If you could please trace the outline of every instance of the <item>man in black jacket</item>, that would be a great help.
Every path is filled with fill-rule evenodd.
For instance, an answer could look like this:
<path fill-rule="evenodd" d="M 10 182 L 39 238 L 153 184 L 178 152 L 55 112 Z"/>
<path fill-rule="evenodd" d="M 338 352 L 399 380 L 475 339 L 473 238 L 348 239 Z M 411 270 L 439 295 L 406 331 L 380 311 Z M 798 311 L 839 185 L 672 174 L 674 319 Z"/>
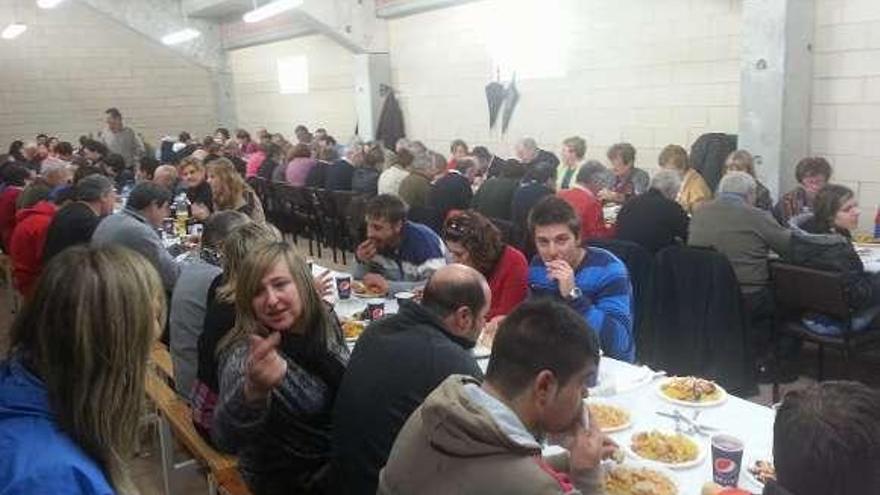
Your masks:
<path fill-rule="evenodd" d="M 340 484 L 335 493 L 350 494 L 376 494 L 379 472 L 386 462 L 396 436 L 409 416 L 444 379 L 453 374 L 462 374 L 481 378 L 482 374 L 470 351 L 483 327 L 491 302 L 491 293 L 483 276 L 473 269 L 460 265 L 450 265 L 437 271 L 426 287 L 421 305 L 404 302 L 398 314 L 379 321 L 368 327 L 357 343 L 336 397 L 333 421 L 333 443 L 336 462 L 336 476 Z"/>
<path fill-rule="evenodd" d="M 652 180 L 650 189 L 646 193 L 632 198 L 623 206 L 618 214 L 616 222 L 617 238 L 638 243 L 653 254 L 663 248 L 677 243 L 686 244 L 689 221 L 688 215 L 675 200 L 682 183 L 677 171 L 665 170 L 656 174 Z"/>
<path fill-rule="evenodd" d="M 448 213 L 453 210 L 464 210 L 469 208 L 473 194 L 471 187 L 471 171 L 477 166 L 471 158 L 456 159 L 456 168 L 450 170 L 433 184 L 428 199 L 428 203 L 438 214 L 441 222 L 445 220 Z"/>
<path fill-rule="evenodd" d="M 74 187 L 74 201 L 61 208 L 54 217 L 48 228 L 43 254 L 43 263 L 47 263 L 52 257 L 68 247 L 80 244 L 88 244 L 98 224 L 102 218 L 112 213 L 116 199 L 116 194 L 112 181 L 105 176 L 98 174 L 92 174 L 81 179 Z"/>
<path fill-rule="evenodd" d="M 363 164 L 364 158 L 363 142 L 355 140 L 347 147 L 345 155 L 342 159 L 336 161 L 330 165 L 325 169 L 324 188 L 328 190 L 337 191 L 352 191 L 352 180 L 354 173 L 355 167 L 359 167 Z"/>

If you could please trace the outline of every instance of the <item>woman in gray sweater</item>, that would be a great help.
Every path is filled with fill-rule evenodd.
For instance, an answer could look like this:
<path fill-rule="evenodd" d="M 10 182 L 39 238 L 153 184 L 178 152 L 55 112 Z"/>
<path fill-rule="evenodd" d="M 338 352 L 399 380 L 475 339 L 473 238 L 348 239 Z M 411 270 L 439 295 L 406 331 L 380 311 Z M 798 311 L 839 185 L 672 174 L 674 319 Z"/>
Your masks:
<path fill-rule="evenodd" d="M 292 246 L 282 241 L 256 248 L 244 261 L 236 289 L 237 324 L 220 343 L 220 402 L 215 416 L 212 434 L 216 445 L 223 451 L 239 454 L 239 468 L 250 489 L 257 495 L 281 493 L 327 494 L 331 453 L 330 437 L 332 404 L 348 358 L 348 352 L 339 328 L 323 303 L 305 263 L 296 255 Z"/>

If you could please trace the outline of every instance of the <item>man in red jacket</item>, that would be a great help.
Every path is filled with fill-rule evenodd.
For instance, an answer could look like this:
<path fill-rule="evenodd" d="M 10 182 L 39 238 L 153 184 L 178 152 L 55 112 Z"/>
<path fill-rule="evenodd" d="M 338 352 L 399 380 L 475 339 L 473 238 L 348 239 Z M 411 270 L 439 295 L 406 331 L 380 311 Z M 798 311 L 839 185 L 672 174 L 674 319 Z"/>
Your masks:
<path fill-rule="evenodd" d="M 16 223 L 10 239 L 10 256 L 12 260 L 14 284 L 15 288 L 26 298 L 30 296 L 43 269 L 42 260 L 44 246 L 48 229 L 57 209 L 53 203 L 43 200 L 30 207 L 19 210 L 16 214 Z"/>

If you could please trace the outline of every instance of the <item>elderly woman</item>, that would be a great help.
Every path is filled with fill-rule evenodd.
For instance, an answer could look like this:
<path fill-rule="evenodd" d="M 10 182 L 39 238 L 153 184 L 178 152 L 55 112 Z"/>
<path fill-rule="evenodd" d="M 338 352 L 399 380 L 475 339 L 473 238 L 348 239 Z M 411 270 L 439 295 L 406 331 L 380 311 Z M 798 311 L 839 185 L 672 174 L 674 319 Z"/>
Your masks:
<path fill-rule="evenodd" d="M 311 150 L 309 146 L 301 143 L 293 147 L 289 156 L 289 160 L 285 172 L 285 179 L 288 184 L 300 187 L 305 186 L 307 178 L 312 169 L 316 166 L 317 162 L 311 155 Z"/>
<path fill-rule="evenodd" d="M 682 182 L 679 172 L 675 170 L 663 170 L 655 175 L 647 192 L 632 199 L 623 206 L 618 214 L 616 225 L 617 238 L 634 242 L 641 245 L 653 254 L 665 247 L 687 240 L 689 220 L 688 215 L 675 200 L 679 194 Z"/>
<path fill-rule="evenodd" d="M 792 238 L 791 262 L 818 269 L 843 273 L 844 277 L 848 302 L 851 308 L 855 311 L 853 325 L 856 330 L 864 328 L 880 311 L 880 276 L 866 273 L 863 265 L 851 242 L 851 233 L 857 228 L 860 211 L 853 192 L 846 187 L 839 185 L 828 185 L 816 194 L 812 213 L 803 214 L 793 218 L 791 223 L 795 233 Z M 821 322 L 824 318 L 812 318 L 812 322 Z"/>
<path fill-rule="evenodd" d="M 248 186 L 237 172 L 234 165 L 228 159 L 222 158 L 210 162 L 207 167 L 207 181 L 211 189 L 215 211 L 235 210 L 247 215 L 256 222 L 265 223 L 265 217 L 261 202 L 253 190 Z"/>
<path fill-rule="evenodd" d="M 799 184 L 795 189 L 782 196 L 772 212 L 782 225 L 787 225 L 791 218 L 812 210 L 814 200 L 817 194 L 828 182 L 832 174 L 832 169 L 827 160 L 821 157 L 807 157 L 798 162 L 795 172 L 796 178 Z"/>
<path fill-rule="evenodd" d="M 611 188 L 600 191 L 599 196 L 603 201 L 623 204 L 634 196 L 644 193 L 648 189 L 650 180 L 648 173 L 634 166 L 636 154 L 635 148 L 629 143 L 617 143 L 608 150 L 607 157 L 611 164 L 611 168 L 615 178 Z"/>
<path fill-rule="evenodd" d="M 756 180 L 756 196 L 754 206 L 760 209 L 768 211 L 772 210 L 773 204 L 769 191 L 757 178 L 755 172 L 753 156 L 747 150 L 736 150 L 729 155 L 725 163 L 725 173 L 737 171 L 746 173 Z"/>
<path fill-rule="evenodd" d="M 699 172 L 690 167 L 687 151 L 683 147 L 671 144 L 665 147 L 661 152 L 658 158 L 658 163 L 661 169 L 675 171 L 681 176 L 681 187 L 675 199 L 687 213 L 692 213 L 699 204 L 712 198 L 712 192 Z"/>
<path fill-rule="evenodd" d="M 347 364 L 349 354 L 340 329 L 324 304 L 304 261 L 296 255 L 293 246 L 282 241 L 257 247 L 245 259 L 236 287 L 237 323 L 220 343 L 220 398 L 212 433 L 215 442 L 221 450 L 238 454 L 240 471 L 252 492 L 257 494 L 330 493 L 332 451 L 330 442 L 332 405 Z"/>
<path fill-rule="evenodd" d="M 472 211 L 465 211 L 449 218 L 445 223 L 443 230 L 443 238 L 454 262 L 470 266 L 484 275 L 488 282 L 492 296 L 491 307 L 486 319 L 490 321 L 497 317 L 507 315 L 524 300 L 527 294 L 528 264 L 523 254 L 514 248 L 503 243 L 499 229 L 488 219 L 479 213 Z"/>

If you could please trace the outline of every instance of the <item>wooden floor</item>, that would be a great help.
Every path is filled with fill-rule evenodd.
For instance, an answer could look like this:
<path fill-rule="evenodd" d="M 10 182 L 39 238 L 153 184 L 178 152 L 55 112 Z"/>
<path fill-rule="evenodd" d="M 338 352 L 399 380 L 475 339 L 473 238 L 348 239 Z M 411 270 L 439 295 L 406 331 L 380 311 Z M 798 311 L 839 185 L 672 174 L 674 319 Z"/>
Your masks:
<path fill-rule="evenodd" d="M 143 495 L 164 495 L 157 436 L 155 428 L 145 427 L 142 433 L 140 453 L 132 460 L 130 467 L 133 478 Z M 9 330 L 14 316 L 11 310 L 9 292 L 11 287 L 6 280 L 0 280 L 0 355 L 5 355 L 8 347 Z M 855 378 L 875 386 L 880 386 L 880 353 L 875 353 L 864 357 L 857 368 Z M 783 391 L 806 387 L 815 382 L 814 375 L 816 371 L 815 349 L 805 348 L 802 357 L 802 375 L 795 383 L 784 386 Z M 176 494 L 207 494 L 207 486 L 204 476 L 194 472 L 188 472 L 178 477 Z M 297 245 L 301 255 L 329 267 L 339 270 L 351 269 L 353 256 L 348 256 L 348 266 L 333 262 L 330 251 L 325 249 L 321 258 L 308 254 L 307 243 L 301 242 Z M 839 356 L 833 353 L 827 353 L 826 373 L 829 379 L 840 377 L 842 368 Z M 754 402 L 771 406 L 772 400 L 770 385 L 761 385 L 759 395 L 747 398 Z M 186 458 L 185 452 L 177 452 L 182 460 Z"/>

